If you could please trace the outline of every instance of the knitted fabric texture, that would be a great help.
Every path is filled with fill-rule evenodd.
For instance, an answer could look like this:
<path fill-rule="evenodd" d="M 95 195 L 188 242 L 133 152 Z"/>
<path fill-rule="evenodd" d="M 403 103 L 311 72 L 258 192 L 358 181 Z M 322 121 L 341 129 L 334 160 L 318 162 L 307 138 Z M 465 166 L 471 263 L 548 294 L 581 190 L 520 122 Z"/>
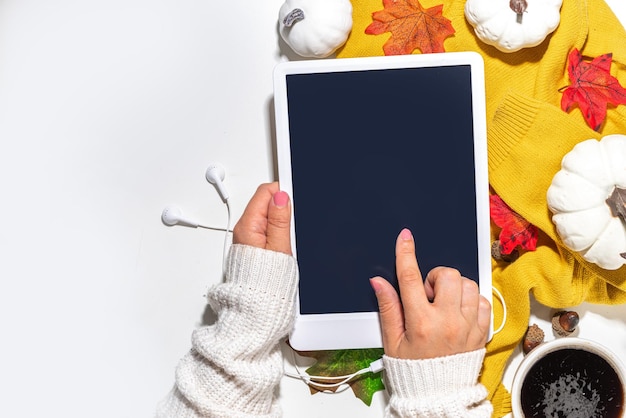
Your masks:
<path fill-rule="evenodd" d="M 626 134 L 626 106 L 608 107 L 606 120 L 597 133 L 587 126 L 577 106 L 567 113 L 560 109 L 561 89 L 571 83 L 567 75 L 568 54 L 574 48 L 580 50 L 585 61 L 606 53 L 612 53 L 611 73 L 622 85 L 626 85 L 626 32 L 604 0 L 563 0 L 560 25 L 541 45 L 511 53 L 504 53 L 479 41 L 464 15 L 465 0 L 422 0 L 422 5 L 427 8 L 443 2 L 443 16 L 451 20 L 456 33 L 444 42 L 445 51 L 474 51 L 480 53 L 485 61 L 489 178 L 491 187 L 511 208 L 537 227 L 539 231 L 537 250 L 523 253 L 514 263 L 492 262 L 494 284 L 502 293 L 508 309 L 505 328 L 489 342 L 480 381 L 485 385 L 494 408 L 494 416 L 502 416 L 510 412 L 510 396 L 500 381 L 507 361 L 520 342 L 527 328 L 530 314 L 530 292 L 542 304 L 555 308 L 574 306 L 584 301 L 605 304 L 626 303 L 626 266 L 610 272 L 588 262 L 564 246 L 557 233 L 546 201 L 546 193 L 554 175 L 559 171 L 562 158 L 576 144 L 590 138 L 599 139 L 603 136 L 617 133 Z M 391 34 L 367 35 L 364 30 L 372 21 L 372 13 L 383 8 L 382 0 L 353 0 L 353 29 L 347 42 L 337 54 L 337 58 L 383 55 L 382 47 Z M 494 300 L 495 324 L 501 323 L 503 310 L 502 306 Z M 500 231 L 493 227 L 494 240 Z"/>
<path fill-rule="evenodd" d="M 392 396 L 385 412 L 385 417 L 418 417 L 427 418 L 446 417 L 450 418 L 463 417 L 490 417 L 492 413 L 492 405 L 486 400 L 488 390 L 482 385 L 476 382 L 481 369 L 485 352 L 485 348 L 475 351 L 437 358 L 421 360 L 411 360 L 397 359 L 386 356 L 382 357 L 386 368 L 385 382 Z"/>
<path fill-rule="evenodd" d="M 157 408 L 156 418 L 189 418 L 214 417 L 227 418 L 279 417 L 283 415 L 274 394 L 283 373 L 283 363 L 278 341 L 291 329 L 294 314 L 294 297 L 297 284 L 297 267 L 293 258 L 284 254 L 241 245 L 232 245 L 227 262 L 226 282 L 213 287 L 209 293 L 209 300 L 218 315 L 217 323 L 193 331 L 191 351 L 179 362 L 176 373 L 176 385 Z M 485 399 L 487 391 L 477 381 L 485 349 L 428 360 L 406 360 L 384 357 L 385 380 L 391 394 L 385 417 L 444 417 L 491 416 L 491 406 Z"/>
<path fill-rule="evenodd" d="M 283 375 L 283 362 L 279 342 L 291 329 L 294 316 L 294 301 L 297 284 L 297 266 L 294 258 L 284 254 L 236 244 L 231 247 L 227 263 L 226 281 L 211 288 L 208 295 L 209 302 L 219 317 L 215 324 L 197 329 L 192 336 L 192 349 L 179 363 L 176 372 L 176 385 L 165 400 L 158 407 L 157 417 L 222 417 L 237 418 L 260 417 L 281 417 L 281 411 L 273 393 Z"/>

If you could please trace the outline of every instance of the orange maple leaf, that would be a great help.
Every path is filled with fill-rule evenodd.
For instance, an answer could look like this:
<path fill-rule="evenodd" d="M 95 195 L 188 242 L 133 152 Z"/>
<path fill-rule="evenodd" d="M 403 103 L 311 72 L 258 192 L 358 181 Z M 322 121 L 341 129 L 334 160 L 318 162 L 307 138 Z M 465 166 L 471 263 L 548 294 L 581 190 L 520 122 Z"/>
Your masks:
<path fill-rule="evenodd" d="M 612 54 L 606 54 L 596 57 L 590 62 L 583 61 L 581 53 L 577 49 L 573 49 L 569 55 L 568 75 L 572 84 L 565 89 L 561 101 L 561 109 L 567 112 L 577 103 L 587 124 L 597 132 L 606 118 L 608 103 L 615 105 L 626 104 L 626 89 L 620 85 L 618 80 L 609 73 L 612 61 Z"/>
<path fill-rule="evenodd" d="M 418 0 L 383 0 L 384 9 L 373 13 L 372 17 L 374 21 L 366 28 L 365 33 L 377 35 L 387 32 L 391 32 L 391 36 L 383 47 L 384 55 L 397 55 L 410 54 L 417 49 L 424 53 L 445 52 L 443 44 L 444 40 L 455 33 L 450 20 L 442 16 L 443 3 L 425 10 Z"/>

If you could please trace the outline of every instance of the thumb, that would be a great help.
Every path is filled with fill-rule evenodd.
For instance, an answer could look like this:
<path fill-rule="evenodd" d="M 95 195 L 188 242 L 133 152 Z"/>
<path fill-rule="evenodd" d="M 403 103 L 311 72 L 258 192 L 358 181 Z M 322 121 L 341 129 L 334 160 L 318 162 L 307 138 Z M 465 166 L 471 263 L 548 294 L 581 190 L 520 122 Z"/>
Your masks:
<path fill-rule="evenodd" d="M 370 278 L 370 283 L 375 292 L 378 302 L 384 348 L 391 347 L 403 336 L 405 329 L 403 308 L 398 294 L 393 286 L 386 280 L 381 277 Z"/>
<path fill-rule="evenodd" d="M 291 214 L 289 196 L 284 191 L 278 191 L 273 196 L 269 204 L 268 212 L 267 239 L 266 249 L 284 253 L 291 255 L 292 253 L 291 249 L 290 230 Z"/>

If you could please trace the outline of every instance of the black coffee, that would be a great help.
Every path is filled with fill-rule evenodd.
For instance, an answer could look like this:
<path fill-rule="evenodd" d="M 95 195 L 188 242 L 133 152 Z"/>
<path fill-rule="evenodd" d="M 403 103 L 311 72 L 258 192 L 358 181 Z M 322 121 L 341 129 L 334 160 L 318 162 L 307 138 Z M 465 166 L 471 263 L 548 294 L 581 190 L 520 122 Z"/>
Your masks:
<path fill-rule="evenodd" d="M 618 418 L 622 416 L 623 404 L 623 392 L 622 383 L 614 370 L 609 363 L 598 355 L 580 349 L 561 349 L 546 355 L 536 363 L 528 372 L 521 390 L 521 404 L 525 417 L 594 418 Z"/>

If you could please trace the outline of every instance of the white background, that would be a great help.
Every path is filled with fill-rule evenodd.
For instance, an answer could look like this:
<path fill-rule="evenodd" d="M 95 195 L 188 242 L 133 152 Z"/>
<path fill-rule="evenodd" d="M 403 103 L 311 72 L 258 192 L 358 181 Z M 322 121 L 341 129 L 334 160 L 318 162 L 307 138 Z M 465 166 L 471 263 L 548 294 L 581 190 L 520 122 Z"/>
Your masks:
<path fill-rule="evenodd" d="M 274 179 L 271 70 L 276 63 L 290 57 L 277 35 L 277 12 L 283 0 L 228 2 L 189 0 L 0 0 L 0 347 L 0 417 L 150 417 L 158 400 L 171 388 L 175 363 L 188 350 L 191 330 L 211 319 L 203 298 L 205 287 L 221 279 L 223 233 L 162 225 L 159 214 L 167 204 L 178 203 L 186 214 L 208 224 L 224 226 L 227 211 L 213 187 L 204 180 L 204 171 L 211 161 L 223 163 L 227 172 L 225 183 L 230 192 L 233 220 L 238 218 L 257 184 Z M 349 393 L 311 396 L 303 384 L 286 378 L 279 393 L 286 417 L 380 417 L 385 395 L 378 393 L 370 409 Z M 626 357 L 625 307 L 589 307 L 582 330 Z M 608 1 L 625 23 L 626 4 L 621 0 Z"/>

